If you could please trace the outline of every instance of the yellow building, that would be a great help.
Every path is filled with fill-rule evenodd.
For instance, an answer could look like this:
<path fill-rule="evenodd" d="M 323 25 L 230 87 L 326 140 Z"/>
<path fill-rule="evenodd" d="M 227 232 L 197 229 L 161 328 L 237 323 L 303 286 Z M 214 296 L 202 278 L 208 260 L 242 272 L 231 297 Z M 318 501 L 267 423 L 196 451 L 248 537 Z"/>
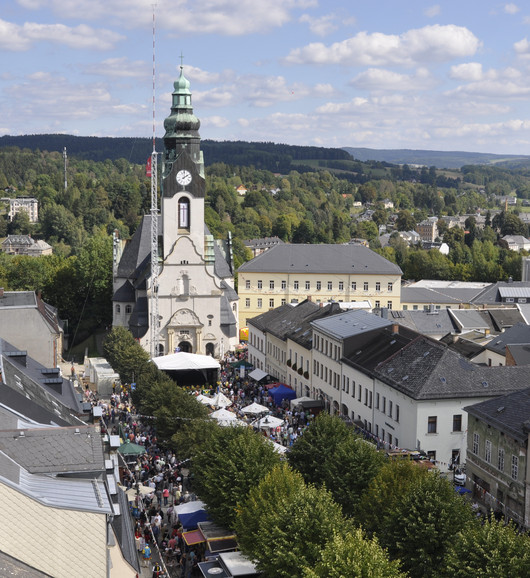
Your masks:
<path fill-rule="evenodd" d="M 317 303 L 369 301 L 373 307 L 400 308 L 401 277 L 402 272 L 399 267 L 368 248 L 360 245 L 323 244 L 319 245 L 299 244 L 284 244 L 277 245 L 242 265 L 238 271 L 239 319 L 239 327 L 246 327 L 248 319 L 286 303 L 296 304 L 308 298 Z"/>

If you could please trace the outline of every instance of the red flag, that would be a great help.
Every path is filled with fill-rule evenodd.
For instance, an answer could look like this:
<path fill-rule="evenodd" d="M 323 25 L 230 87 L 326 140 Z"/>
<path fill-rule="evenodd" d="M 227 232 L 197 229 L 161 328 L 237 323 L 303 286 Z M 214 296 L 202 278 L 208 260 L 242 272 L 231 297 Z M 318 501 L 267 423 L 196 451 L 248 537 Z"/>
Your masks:
<path fill-rule="evenodd" d="M 152 160 L 151 156 L 149 156 L 147 161 L 146 168 L 146 175 L 147 177 L 151 177 L 152 175 L 152 168 L 151 162 L 152 164 Z"/>

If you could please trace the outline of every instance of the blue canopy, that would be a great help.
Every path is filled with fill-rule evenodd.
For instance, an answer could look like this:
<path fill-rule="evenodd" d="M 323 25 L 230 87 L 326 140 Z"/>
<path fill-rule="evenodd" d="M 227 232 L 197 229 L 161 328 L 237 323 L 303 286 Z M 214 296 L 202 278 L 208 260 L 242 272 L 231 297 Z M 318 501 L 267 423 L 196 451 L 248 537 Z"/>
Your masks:
<path fill-rule="evenodd" d="M 196 529 L 199 522 L 208 521 L 209 517 L 204 509 L 200 509 L 189 513 L 179 514 L 179 519 L 184 529 L 188 530 Z"/>
<path fill-rule="evenodd" d="M 269 390 L 269 394 L 272 398 L 275 405 L 279 406 L 284 399 L 290 400 L 296 398 L 296 392 L 292 389 L 284 384 L 280 384 L 280 385 L 276 387 Z"/>

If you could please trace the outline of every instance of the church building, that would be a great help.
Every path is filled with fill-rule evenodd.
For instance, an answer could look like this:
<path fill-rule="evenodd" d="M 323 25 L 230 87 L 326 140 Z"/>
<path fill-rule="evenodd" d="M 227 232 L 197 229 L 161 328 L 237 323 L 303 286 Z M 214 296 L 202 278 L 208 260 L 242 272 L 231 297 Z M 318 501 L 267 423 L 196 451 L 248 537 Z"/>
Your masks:
<path fill-rule="evenodd" d="M 199 120 L 193 113 L 189 80 L 185 78 L 181 67 L 180 77 L 174 84 L 171 112 L 164 122 L 165 133 L 161 177 L 160 212 L 158 224 L 158 253 L 159 257 L 158 290 L 158 316 L 159 320 L 157 354 L 162 355 L 182 351 L 219 357 L 238 343 L 238 296 L 234 288 L 234 271 L 231 236 L 224 241 L 214 239 L 204 222 L 205 182 L 203 153 L 200 149 Z M 151 215 L 145 215 L 137 230 L 121 251 L 115 250 L 113 285 L 113 326 L 126 326 L 147 351 L 151 351 L 150 329 L 153 283 L 151 272 Z"/>

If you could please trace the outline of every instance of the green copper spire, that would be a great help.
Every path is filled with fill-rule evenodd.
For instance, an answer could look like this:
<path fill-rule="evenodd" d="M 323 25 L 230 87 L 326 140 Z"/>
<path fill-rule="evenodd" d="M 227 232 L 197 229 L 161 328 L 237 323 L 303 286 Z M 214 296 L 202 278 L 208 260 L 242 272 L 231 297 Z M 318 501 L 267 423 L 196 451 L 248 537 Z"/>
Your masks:
<path fill-rule="evenodd" d="M 193 114 L 192 101 L 192 95 L 190 89 L 190 83 L 183 74 L 183 67 L 181 64 L 179 77 L 174 83 L 174 90 L 172 94 L 172 101 L 171 112 L 164 122 L 165 133 L 164 137 L 165 153 L 165 159 L 168 164 L 173 163 L 183 149 L 187 149 L 193 160 L 199 160 L 200 138 L 199 132 L 200 122 L 198 118 Z"/>

